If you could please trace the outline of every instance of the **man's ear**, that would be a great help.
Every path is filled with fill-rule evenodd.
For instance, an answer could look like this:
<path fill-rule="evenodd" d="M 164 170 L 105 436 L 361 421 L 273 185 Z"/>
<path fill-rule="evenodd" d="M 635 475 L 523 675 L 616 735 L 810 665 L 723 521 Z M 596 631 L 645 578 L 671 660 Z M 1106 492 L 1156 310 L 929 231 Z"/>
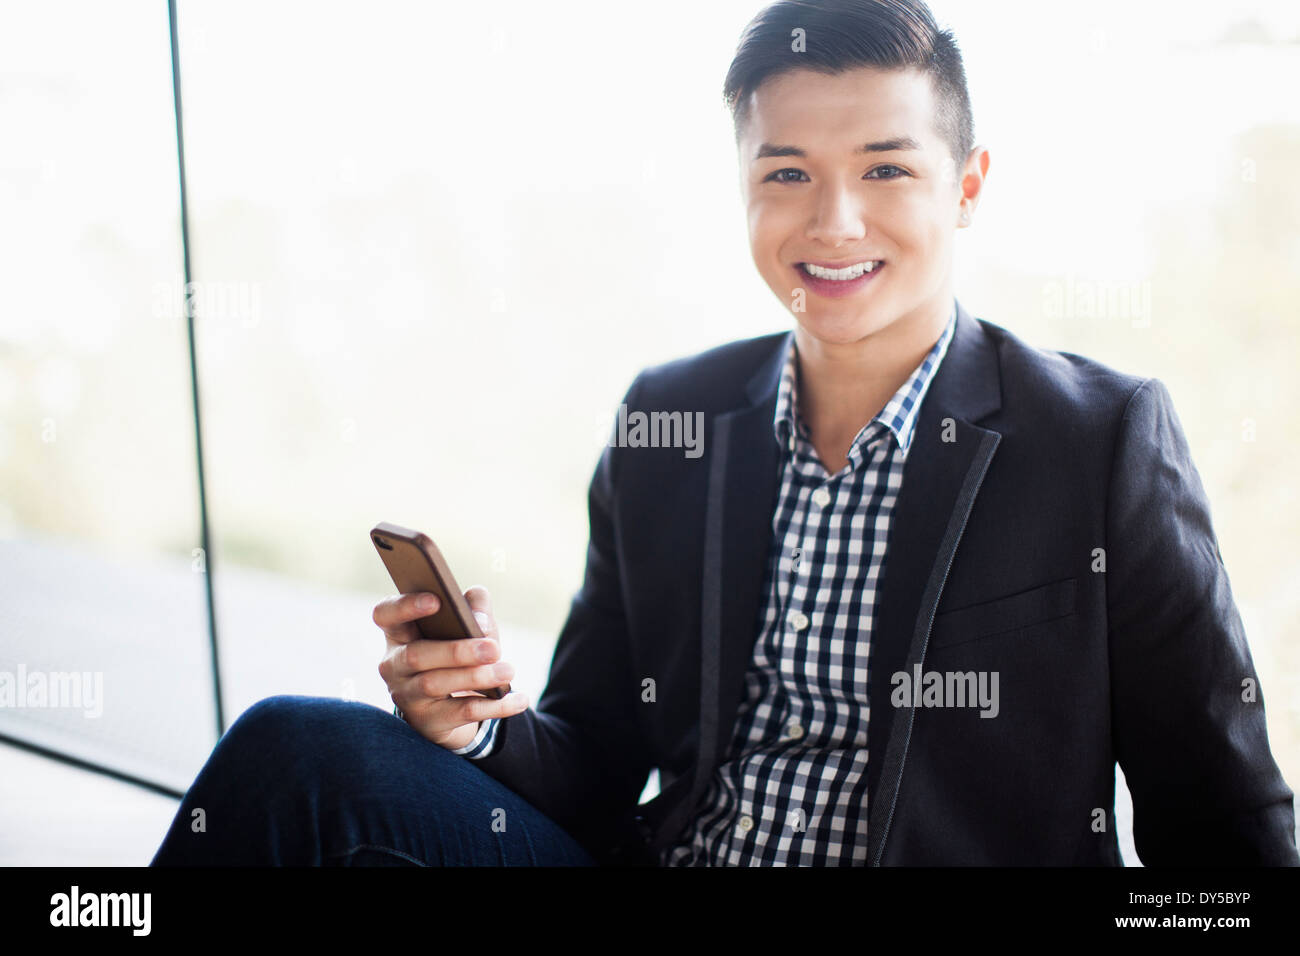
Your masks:
<path fill-rule="evenodd" d="M 958 227 L 969 226 L 973 220 L 976 208 L 979 202 L 990 164 L 990 154 L 987 148 L 977 144 L 969 153 L 963 171 L 960 186 L 960 199 L 958 213 Z"/>

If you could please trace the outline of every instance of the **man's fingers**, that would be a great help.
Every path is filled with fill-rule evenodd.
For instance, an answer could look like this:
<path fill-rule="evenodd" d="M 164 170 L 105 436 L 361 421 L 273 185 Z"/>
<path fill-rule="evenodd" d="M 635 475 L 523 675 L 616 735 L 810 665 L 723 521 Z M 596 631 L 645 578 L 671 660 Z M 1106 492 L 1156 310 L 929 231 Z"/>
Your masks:
<path fill-rule="evenodd" d="M 509 662 L 499 661 L 492 664 L 485 664 L 474 667 L 444 668 L 430 670 L 414 675 L 411 679 L 412 696 L 422 694 L 427 697 L 438 698 L 449 696 L 455 691 L 480 690 L 507 684 L 515 675 L 515 669 Z"/>
<path fill-rule="evenodd" d="M 411 640 L 410 628 L 404 626 L 417 619 L 436 613 L 440 603 L 436 595 L 425 592 L 414 592 L 409 594 L 398 594 L 387 597 L 375 606 L 372 617 L 375 624 L 396 640 Z"/>
<path fill-rule="evenodd" d="M 494 718 L 505 718 L 522 712 L 528 708 L 528 698 L 521 692 L 512 692 L 499 700 L 479 695 L 450 696 L 432 700 L 416 689 L 413 695 L 406 693 L 392 693 L 391 698 L 407 717 L 408 721 L 414 718 L 436 733 L 448 732 L 463 725 Z"/>
<path fill-rule="evenodd" d="M 500 646 L 496 641 L 488 639 L 466 638 L 455 640 L 441 640 L 417 639 L 403 645 L 395 652 L 396 671 L 402 676 L 438 668 L 465 668 L 496 661 L 500 653 Z"/>
<path fill-rule="evenodd" d="M 512 692 L 499 700 L 482 696 L 468 696 L 448 697 L 430 704 L 430 717 L 447 723 L 451 729 L 462 725 L 495 718 L 505 718 L 522 712 L 528 708 L 528 698 L 521 692 Z"/>

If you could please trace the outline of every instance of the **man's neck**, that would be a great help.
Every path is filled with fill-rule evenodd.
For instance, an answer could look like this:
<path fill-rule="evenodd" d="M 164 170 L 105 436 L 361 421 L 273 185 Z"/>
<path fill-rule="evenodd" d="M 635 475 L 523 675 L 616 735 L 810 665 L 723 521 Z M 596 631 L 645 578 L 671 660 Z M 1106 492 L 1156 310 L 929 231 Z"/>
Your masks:
<path fill-rule="evenodd" d="M 862 427 L 872 420 L 909 377 L 942 334 L 953 309 L 953 299 L 949 295 L 938 304 L 899 319 L 878 332 L 856 342 L 841 344 L 827 343 L 808 334 L 801 325 L 795 328 L 799 376 L 798 411 L 811 430 L 814 442 L 823 458 L 831 457 L 835 465 Z"/>

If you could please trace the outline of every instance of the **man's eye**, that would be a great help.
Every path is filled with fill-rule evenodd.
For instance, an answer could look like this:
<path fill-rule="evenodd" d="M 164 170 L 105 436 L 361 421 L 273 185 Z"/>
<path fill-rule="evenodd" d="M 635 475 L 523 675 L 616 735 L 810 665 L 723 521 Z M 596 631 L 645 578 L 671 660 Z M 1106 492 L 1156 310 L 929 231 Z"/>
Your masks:
<path fill-rule="evenodd" d="M 882 170 L 894 170 L 899 175 L 892 175 L 874 178 L 893 179 L 902 176 L 910 175 L 907 172 L 896 166 L 887 164 L 875 168 L 867 174 L 869 176 Z"/>
<path fill-rule="evenodd" d="M 796 173 L 803 176 L 802 171 L 794 168 L 783 168 L 772 173 L 766 177 L 764 181 L 774 181 L 784 183 L 793 181 L 786 179 L 780 178 L 782 174 L 787 172 Z"/>

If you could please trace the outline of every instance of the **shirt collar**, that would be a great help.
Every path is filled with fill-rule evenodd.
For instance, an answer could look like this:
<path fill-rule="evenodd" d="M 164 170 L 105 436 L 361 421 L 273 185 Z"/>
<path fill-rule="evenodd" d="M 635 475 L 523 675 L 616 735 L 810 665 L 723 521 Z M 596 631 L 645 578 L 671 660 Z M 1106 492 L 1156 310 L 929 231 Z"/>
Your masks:
<path fill-rule="evenodd" d="M 873 431 L 872 424 L 878 422 L 892 432 L 905 458 L 910 446 L 920 405 L 953 337 L 956 320 L 956 299 L 944 331 L 904 384 L 899 388 L 882 409 L 855 438 L 850 453 L 851 462 L 866 433 Z M 793 451 L 795 446 L 795 428 L 797 423 L 799 436 L 805 440 L 810 439 L 810 432 L 805 422 L 795 414 L 797 406 L 797 354 L 795 338 L 792 334 L 788 339 L 787 352 L 778 391 L 774 420 L 774 429 L 779 446 Z"/>

